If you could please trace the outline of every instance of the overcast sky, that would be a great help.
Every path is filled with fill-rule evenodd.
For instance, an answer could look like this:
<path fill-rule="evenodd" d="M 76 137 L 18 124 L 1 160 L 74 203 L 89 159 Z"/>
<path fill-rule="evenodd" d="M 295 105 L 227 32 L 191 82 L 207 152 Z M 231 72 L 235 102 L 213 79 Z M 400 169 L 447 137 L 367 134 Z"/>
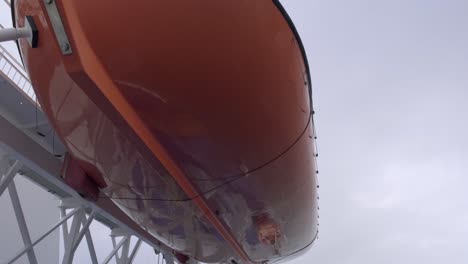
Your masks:
<path fill-rule="evenodd" d="M 380 263 L 468 263 L 468 123 L 468 1 L 464 0 L 404 0 L 382 1 L 371 0 L 335 1 L 288 0 L 283 2 L 293 19 L 302 37 L 309 57 L 313 86 L 319 149 L 320 211 L 320 238 L 310 252 L 293 263 L 347 264 Z"/>
<path fill-rule="evenodd" d="M 468 0 L 394 0 L 390 1 L 364 0 L 321 0 L 288 0 L 283 2 L 302 37 L 310 62 L 319 146 L 320 216 L 320 236 L 311 251 L 290 263 L 349 264 L 439 263 L 468 264 L 468 127 L 467 121 L 468 107 Z"/>

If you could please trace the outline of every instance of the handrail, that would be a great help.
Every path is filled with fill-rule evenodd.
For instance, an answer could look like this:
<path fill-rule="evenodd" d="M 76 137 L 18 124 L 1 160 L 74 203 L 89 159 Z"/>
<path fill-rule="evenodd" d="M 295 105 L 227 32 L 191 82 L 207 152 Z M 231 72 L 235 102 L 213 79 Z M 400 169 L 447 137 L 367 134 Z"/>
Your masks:
<path fill-rule="evenodd" d="M 24 69 L 18 61 L 14 57 L 10 52 L 1 45 L 0 46 L 0 74 L 6 78 L 9 82 L 17 88 L 25 93 L 33 102 L 37 102 L 35 93 L 31 83 Z M 1 24 L 0 26 L 2 29 L 3 27 Z"/>
<path fill-rule="evenodd" d="M 0 74 L 2 75 L 16 87 L 25 93 L 34 102 L 36 102 L 36 96 L 31 83 L 28 77 L 19 69 L 15 65 L 10 59 L 8 55 L 12 56 L 0 45 Z"/>

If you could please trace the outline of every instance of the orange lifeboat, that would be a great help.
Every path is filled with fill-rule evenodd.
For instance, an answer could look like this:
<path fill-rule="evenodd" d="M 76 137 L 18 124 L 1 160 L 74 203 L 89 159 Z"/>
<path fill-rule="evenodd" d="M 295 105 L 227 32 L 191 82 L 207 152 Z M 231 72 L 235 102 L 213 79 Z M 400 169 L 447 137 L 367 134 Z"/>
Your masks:
<path fill-rule="evenodd" d="M 41 105 L 69 152 L 64 173 L 65 181 L 90 199 L 111 199 L 137 223 L 179 255 L 208 263 L 271 263 L 286 260 L 302 253 L 311 246 L 317 235 L 317 206 L 315 158 L 309 71 L 304 50 L 296 30 L 279 2 L 274 0 L 202 1 L 85 1 L 72 0 L 64 1 L 17 0 L 13 3 L 16 26 L 24 26 L 26 16 L 31 16 L 36 23 L 40 38 L 35 49 L 25 40 L 19 40 L 20 50 Z"/>

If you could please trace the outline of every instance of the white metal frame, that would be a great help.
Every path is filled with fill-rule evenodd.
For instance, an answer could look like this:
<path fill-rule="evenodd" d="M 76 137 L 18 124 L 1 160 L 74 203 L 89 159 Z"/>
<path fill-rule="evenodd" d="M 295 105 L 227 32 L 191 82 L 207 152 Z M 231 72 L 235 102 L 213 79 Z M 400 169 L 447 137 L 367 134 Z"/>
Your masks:
<path fill-rule="evenodd" d="M 130 250 L 131 240 L 131 235 L 126 232 L 126 231 L 119 228 L 114 228 L 111 233 L 111 237 L 113 246 L 113 249 L 103 262 L 103 264 L 107 264 L 114 256 L 117 264 L 127 264 L 132 263 L 141 245 L 141 241 L 142 240 L 138 239 L 131 252 Z M 117 237 L 121 237 L 120 241 L 117 243 Z M 118 252 L 121 248 L 121 254 L 119 257 Z"/>
<path fill-rule="evenodd" d="M 20 161 L 15 160 L 4 175 L 0 176 L 0 196 L 7 190 L 8 190 L 23 241 L 24 247 L 11 257 L 6 263 L 12 264 L 26 253 L 30 264 L 34 264 L 38 263 L 34 250 L 34 247 L 60 227 L 61 227 L 63 237 L 64 251 L 62 259 L 62 264 L 68 264 L 73 263 L 73 259 L 76 251 L 82 240 L 86 239 L 91 260 L 93 264 L 98 264 L 96 252 L 89 227 L 96 217 L 98 209 L 85 202 L 81 199 L 71 197 L 62 199 L 59 207 L 60 211 L 60 218 L 58 222 L 40 236 L 33 240 L 31 239 L 27 223 L 26 222 L 14 180 L 15 177 L 23 166 Z M 131 240 L 134 233 L 123 227 L 117 227 L 111 230 L 110 236 L 112 240 L 113 248 L 102 263 L 105 264 L 109 263 L 112 258 L 115 258 L 117 264 L 131 264 L 134 260 L 143 240 L 137 237 L 137 242 L 131 250 Z M 163 256 L 168 264 L 175 263 L 167 259 L 172 259 L 172 255 L 168 254 L 164 254 Z M 117 243 L 117 238 L 121 239 Z M 71 225 L 68 224 L 71 220 Z"/>
<path fill-rule="evenodd" d="M 62 262 L 63 264 L 72 263 L 75 252 L 84 236 L 86 235 L 86 238 L 91 258 L 93 263 L 97 263 L 97 257 L 95 252 L 93 243 L 89 229 L 90 224 L 94 219 L 96 215 L 96 211 L 92 210 L 88 217 L 86 214 L 85 207 L 81 203 L 76 201 L 72 198 L 68 198 L 61 201 L 60 210 L 62 220 L 66 215 L 66 209 L 72 209 L 77 210 L 73 217 L 71 225 L 69 229 L 67 221 L 64 221 L 61 226 L 62 226 L 62 232 L 64 244 L 64 254 Z"/>
<path fill-rule="evenodd" d="M 22 208 L 14 180 L 14 178 L 17 174 L 22 164 L 18 161 L 15 161 L 8 170 L 6 174 L 2 176 L 2 180 L 0 186 L 0 196 L 7 188 L 8 190 L 13 207 L 22 238 L 25 248 L 19 256 L 13 260 L 7 263 L 11 263 L 25 253 L 26 253 L 30 264 L 37 264 L 37 259 L 33 248 L 32 243 Z"/>

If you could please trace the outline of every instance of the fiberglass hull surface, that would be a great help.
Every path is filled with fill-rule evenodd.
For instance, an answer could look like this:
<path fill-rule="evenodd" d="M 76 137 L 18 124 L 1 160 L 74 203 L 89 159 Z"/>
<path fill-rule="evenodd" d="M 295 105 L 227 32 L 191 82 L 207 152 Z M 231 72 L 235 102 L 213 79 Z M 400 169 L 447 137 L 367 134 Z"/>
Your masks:
<path fill-rule="evenodd" d="M 31 49 L 27 41 L 19 41 L 23 57 L 41 104 L 72 157 L 77 160 L 89 178 L 87 184 L 99 188 L 140 225 L 162 242 L 175 250 L 204 262 L 226 262 L 231 257 L 243 261 L 242 252 L 253 262 L 282 259 L 311 245 L 317 233 L 317 209 L 313 133 L 307 68 L 296 36 L 278 6 L 273 1 L 153 1 L 146 3 L 103 1 L 65 1 L 58 6 L 73 52 L 67 56 L 61 54 L 42 1 L 16 0 L 15 7 L 18 26 L 23 26 L 26 14 L 34 17 L 40 33 L 38 48 Z"/>

